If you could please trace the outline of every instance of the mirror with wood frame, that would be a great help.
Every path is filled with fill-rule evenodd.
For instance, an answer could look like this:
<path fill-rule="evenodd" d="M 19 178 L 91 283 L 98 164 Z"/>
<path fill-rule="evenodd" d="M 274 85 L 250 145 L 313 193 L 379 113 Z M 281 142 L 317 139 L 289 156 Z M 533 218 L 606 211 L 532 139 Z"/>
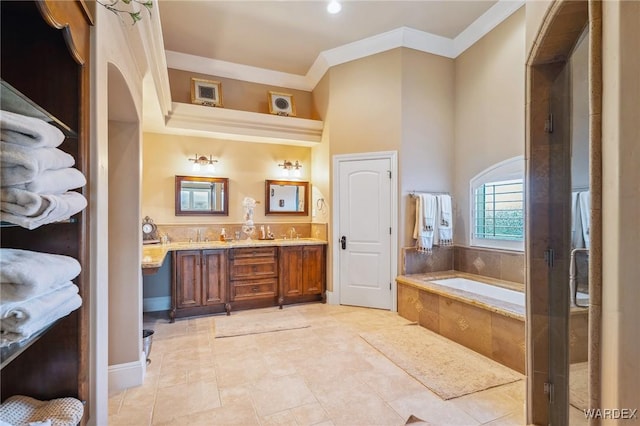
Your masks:
<path fill-rule="evenodd" d="M 189 176 L 175 176 L 175 216 L 188 215 L 217 215 L 228 216 L 229 195 L 228 188 L 228 178 Z"/>
<path fill-rule="evenodd" d="M 269 180 L 265 180 L 265 215 L 297 215 L 304 216 L 308 215 L 309 193 L 309 183 L 301 181 Z"/>

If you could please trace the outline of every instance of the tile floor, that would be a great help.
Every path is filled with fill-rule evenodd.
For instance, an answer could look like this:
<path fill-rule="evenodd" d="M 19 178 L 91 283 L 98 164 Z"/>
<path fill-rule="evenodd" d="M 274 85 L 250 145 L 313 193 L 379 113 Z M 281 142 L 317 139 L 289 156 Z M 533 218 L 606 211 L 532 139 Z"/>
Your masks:
<path fill-rule="evenodd" d="M 285 306 L 303 315 L 310 324 L 310 328 L 215 339 L 214 334 L 215 316 L 184 319 L 169 325 L 165 313 L 145 316 L 145 327 L 155 331 L 145 383 L 141 386 L 109 395 L 109 425 L 129 425 L 404 425 L 411 414 L 431 425 L 525 425 L 524 407 L 525 393 L 525 380 L 445 401 L 441 399 L 394 364 L 359 337 L 359 333 L 406 322 L 395 313 L 379 310 L 319 304 Z M 233 312 L 249 319 L 256 311 Z M 581 423 L 579 414 L 572 413 L 572 425 Z"/>

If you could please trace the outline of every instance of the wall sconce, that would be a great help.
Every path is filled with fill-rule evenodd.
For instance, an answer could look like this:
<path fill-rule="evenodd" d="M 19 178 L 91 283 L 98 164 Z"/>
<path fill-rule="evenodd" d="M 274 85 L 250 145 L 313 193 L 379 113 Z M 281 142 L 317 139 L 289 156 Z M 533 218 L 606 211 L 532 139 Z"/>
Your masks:
<path fill-rule="evenodd" d="M 290 176 L 291 173 L 295 177 L 301 177 L 301 171 L 302 165 L 297 159 L 294 163 L 290 161 L 286 160 L 282 163 L 277 166 L 282 167 L 282 175 L 286 177 Z"/>
<path fill-rule="evenodd" d="M 208 159 L 205 155 L 198 156 L 197 153 L 194 158 L 189 158 L 189 161 L 195 162 L 194 163 L 191 169 L 195 172 L 200 172 L 203 166 L 206 166 L 206 172 L 215 172 L 215 164 L 219 161 L 214 159 L 211 154 Z"/>

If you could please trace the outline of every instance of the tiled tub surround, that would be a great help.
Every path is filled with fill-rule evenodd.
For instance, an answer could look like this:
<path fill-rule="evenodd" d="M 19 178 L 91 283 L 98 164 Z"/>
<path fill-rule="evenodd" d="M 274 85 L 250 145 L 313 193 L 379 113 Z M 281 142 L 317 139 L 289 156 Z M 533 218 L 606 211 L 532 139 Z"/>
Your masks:
<path fill-rule="evenodd" d="M 511 251 L 461 246 L 447 247 L 434 246 L 433 252 L 428 254 L 417 251 L 415 247 L 403 247 L 402 273 L 407 275 L 452 270 L 524 284 L 524 253 Z"/>
<path fill-rule="evenodd" d="M 525 374 L 525 323 L 524 284 L 491 278 L 451 270 L 440 272 L 398 276 L 398 313 L 406 319 L 417 322 L 423 326 L 517 371 Z M 572 363 L 586 360 L 586 337 L 587 309 L 574 308 L 570 333 L 573 337 L 571 343 L 573 350 L 571 356 Z M 500 291 L 505 289 L 521 293 L 514 296 L 517 300 L 499 300 L 497 296 L 483 295 L 473 289 L 474 285 L 480 287 L 486 284 L 498 287 Z M 474 281 L 470 289 L 453 288 L 433 281 L 460 278 Z"/>

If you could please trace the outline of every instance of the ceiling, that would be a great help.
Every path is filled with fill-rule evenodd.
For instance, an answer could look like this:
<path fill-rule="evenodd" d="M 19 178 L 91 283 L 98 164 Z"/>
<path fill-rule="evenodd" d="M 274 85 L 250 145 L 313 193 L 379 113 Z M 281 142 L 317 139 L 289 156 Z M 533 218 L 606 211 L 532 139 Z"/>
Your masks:
<path fill-rule="evenodd" d="M 215 75 L 241 79 L 243 74 L 263 74 L 262 79 L 290 77 L 293 88 L 312 89 L 313 82 L 295 83 L 295 79 L 309 75 L 324 54 L 325 67 L 335 65 L 330 58 L 339 55 L 338 63 L 366 56 L 366 43 L 398 44 L 427 51 L 434 50 L 424 44 L 436 45 L 434 53 L 455 57 L 523 4 L 522 0 L 480 0 L 374 1 L 342 0 L 342 12 L 332 16 L 325 10 L 329 0 L 287 1 L 242 1 L 181 1 L 159 0 L 158 4 L 165 50 L 169 67 Z M 439 51 L 437 45 L 453 44 L 474 27 L 477 35 L 468 45 L 449 49 L 451 53 Z M 377 46 L 369 55 L 385 49 Z M 246 79 L 252 81 L 261 78 L 253 76 Z M 500 12 L 506 8 L 511 12 Z"/>

